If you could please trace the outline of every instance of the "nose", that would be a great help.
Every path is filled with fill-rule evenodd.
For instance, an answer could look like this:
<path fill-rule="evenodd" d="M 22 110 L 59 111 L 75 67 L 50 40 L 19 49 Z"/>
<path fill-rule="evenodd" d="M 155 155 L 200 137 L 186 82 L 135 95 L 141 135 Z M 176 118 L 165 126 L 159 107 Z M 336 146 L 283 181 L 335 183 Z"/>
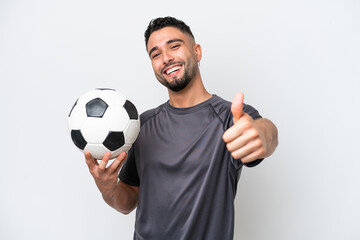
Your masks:
<path fill-rule="evenodd" d="M 162 55 L 163 59 L 163 63 L 164 65 L 168 64 L 168 63 L 173 61 L 174 59 L 171 53 L 170 53 L 166 51 L 165 52 L 164 51 Z"/>

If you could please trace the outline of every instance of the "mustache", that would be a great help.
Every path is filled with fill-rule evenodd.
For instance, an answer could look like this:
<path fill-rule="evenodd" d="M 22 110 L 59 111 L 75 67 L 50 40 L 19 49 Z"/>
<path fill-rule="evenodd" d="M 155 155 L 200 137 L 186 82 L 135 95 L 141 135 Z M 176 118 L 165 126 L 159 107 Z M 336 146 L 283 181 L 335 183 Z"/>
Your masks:
<path fill-rule="evenodd" d="M 179 64 L 184 65 L 185 63 L 186 62 L 178 61 L 176 62 L 171 62 L 165 65 L 161 70 L 162 74 L 163 73 L 165 69 L 173 65 L 178 65 Z"/>

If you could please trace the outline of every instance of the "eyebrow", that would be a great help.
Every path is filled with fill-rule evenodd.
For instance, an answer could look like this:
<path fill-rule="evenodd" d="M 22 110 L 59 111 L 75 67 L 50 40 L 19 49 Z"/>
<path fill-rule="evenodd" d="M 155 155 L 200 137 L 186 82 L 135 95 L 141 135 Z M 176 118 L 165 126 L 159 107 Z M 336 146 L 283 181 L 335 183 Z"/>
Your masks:
<path fill-rule="evenodd" d="M 180 42 L 184 43 L 185 42 L 181 39 L 172 39 L 170 40 L 169 40 L 165 43 L 168 45 L 174 42 Z M 149 56 L 151 56 L 152 52 L 153 52 L 159 48 L 156 46 L 152 48 L 149 52 Z"/>

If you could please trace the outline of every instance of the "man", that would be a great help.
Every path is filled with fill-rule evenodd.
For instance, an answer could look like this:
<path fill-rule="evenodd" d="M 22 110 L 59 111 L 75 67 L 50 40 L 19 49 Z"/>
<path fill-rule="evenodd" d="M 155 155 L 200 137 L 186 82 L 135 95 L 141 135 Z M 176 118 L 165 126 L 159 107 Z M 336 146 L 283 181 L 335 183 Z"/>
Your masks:
<path fill-rule="evenodd" d="M 224 240 L 233 238 L 234 224 L 234 201 L 238 180 L 243 165 L 254 166 L 273 153 L 277 145 L 277 129 L 271 121 L 261 117 L 254 108 L 243 103 L 243 94 L 239 92 L 231 103 L 207 92 L 203 84 L 198 65 L 202 56 L 201 46 L 197 44 L 189 27 L 183 22 L 171 17 L 164 17 L 151 21 L 145 33 L 146 48 L 149 55 L 156 78 L 168 89 L 169 101 L 141 115 L 141 130 L 138 138 L 129 152 L 120 154 L 110 166 L 106 168 L 110 156 L 106 154 L 99 164 L 86 151 L 85 155 L 87 164 L 104 199 L 111 206 L 125 215 L 137 207 L 134 239 L 176 239 L 205 239 Z M 117 175 L 120 169 L 119 180 Z M 127 157 L 125 164 L 121 167 Z"/>

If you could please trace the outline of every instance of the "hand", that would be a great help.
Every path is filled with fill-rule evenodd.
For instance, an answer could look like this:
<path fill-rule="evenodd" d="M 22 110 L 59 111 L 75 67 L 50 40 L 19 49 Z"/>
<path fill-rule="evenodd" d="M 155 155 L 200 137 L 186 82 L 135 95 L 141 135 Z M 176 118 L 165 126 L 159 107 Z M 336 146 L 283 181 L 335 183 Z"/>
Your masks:
<path fill-rule="evenodd" d="M 233 115 L 233 119 L 234 125 L 232 126 L 224 133 L 223 138 L 226 144 L 228 150 L 231 152 L 234 159 L 240 159 L 244 163 L 248 163 L 263 157 L 266 155 L 265 138 L 263 131 L 261 127 L 257 122 L 253 120 L 251 116 L 243 112 L 243 103 L 244 97 L 243 93 L 240 92 L 235 95 L 231 106 L 231 110 Z"/>
<path fill-rule="evenodd" d="M 93 158 L 89 152 L 85 152 L 85 156 L 86 162 L 89 168 L 89 170 L 92 175 L 93 176 L 97 186 L 102 194 L 111 194 L 115 189 L 118 182 L 118 174 L 120 169 L 127 157 L 127 153 L 123 152 L 106 168 L 111 155 L 110 153 L 106 153 L 99 164 L 96 159 Z"/>

